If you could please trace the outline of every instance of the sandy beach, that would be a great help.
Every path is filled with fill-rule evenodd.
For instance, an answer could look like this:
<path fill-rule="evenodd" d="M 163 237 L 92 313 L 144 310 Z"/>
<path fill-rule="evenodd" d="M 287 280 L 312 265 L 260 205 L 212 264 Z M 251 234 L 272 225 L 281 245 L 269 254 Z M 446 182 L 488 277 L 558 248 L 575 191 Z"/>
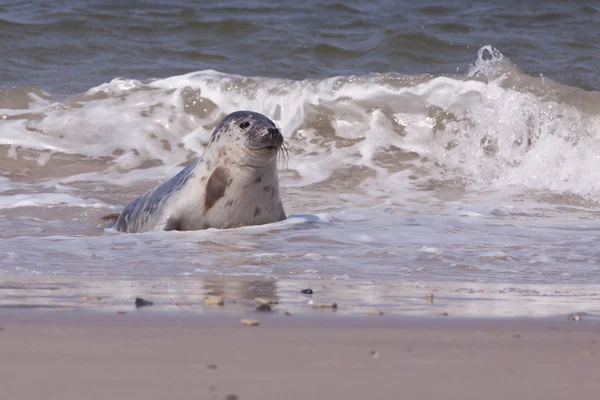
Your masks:
<path fill-rule="evenodd" d="M 230 315 L 211 313 L 204 315 L 168 314 L 139 311 L 120 314 L 71 311 L 3 310 L 0 314 L 0 381 L 4 399 L 190 399 L 383 399 L 595 399 L 600 391 L 600 371 L 598 367 L 600 324 L 594 320 L 569 321 L 565 318 L 521 319 L 492 319 L 416 318 L 391 316 L 367 317 L 349 317 L 326 314 L 314 317 L 253 313 Z M 240 318 L 257 318 L 261 325 L 254 327 L 241 325 Z"/>

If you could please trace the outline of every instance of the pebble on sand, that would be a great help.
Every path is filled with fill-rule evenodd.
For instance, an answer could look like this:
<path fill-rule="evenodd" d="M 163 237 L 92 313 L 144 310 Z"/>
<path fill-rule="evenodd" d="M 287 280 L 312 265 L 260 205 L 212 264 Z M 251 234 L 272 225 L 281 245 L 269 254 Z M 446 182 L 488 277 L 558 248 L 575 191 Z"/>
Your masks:
<path fill-rule="evenodd" d="M 224 304 L 224 300 L 223 296 L 208 296 L 204 301 L 204 305 L 213 306 L 223 306 Z"/>
<path fill-rule="evenodd" d="M 434 302 L 434 294 L 432 293 L 428 293 L 426 297 L 427 297 L 427 301 L 429 304 L 433 304 Z"/>
<path fill-rule="evenodd" d="M 273 300 L 271 300 L 264 298 L 257 297 L 256 299 L 255 297 L 255 302 L 257 306 L 263 304 L 270 304 L 268 305 L 278 304 L 278 302 Z"/>
<path fill-rule="evenodd" d="M 150 301 L 139 297 L 138 296 L 135 300 L 135 304 L 136 308 L 138 308 L 148 306 L 152 306 L 153 304 L 154 303 Z"/>
<path fill-rule="evenodd" d="M 324 308 L 335 309 L 337 308 L 337 303 L 333 302 L 334 303 L 314 303 L 312 306 L 313 308 L 324 309 Z"/>
<path fill-rule="evenodd" d="M 292 316 L 292 313 L 288 311 L 285 311 L 284 314 L 286 316 Z"/>
<path fill-rule="evenodd" d="M 82 296 L 78 299 L 85 301 L 96 301 L 101 300 L 101 297 L 99 296 Z"/>
<path fill-rule="evenodd" d="M 383 315 L 383 312 L 379 310 L 372 310 L 367 313 L 370 316 L 378 316 Z"/>
<path fill-rule="evenodd" d="M 515 334 L 513 334 L 513 338 L 518 339 L 522 337 L 522 335 L 517 333 Z"/>
<path fill-rule="evenodd" d="M 304 294 L 312 295 L 313 294 L 313 290 L 309 288 L 301 290 L 301 293 Z"/>
<path fill-rule="evenodd" d="M 255 319 L 242 319 L 241 322 L 243 325 L 250 326 L 257 326 L 259 325 L 259 321 Z"/>
<path fill-rule="evenodd" d="M 576 314 L 571 314 L 568 316 L 568 320 L 571 321 L 578 321 L 582 320 L 582 313 L 574 313 Z"/>
<path fill-rule="evenodd" d="M 270 312 L 272 309 L 272 305 L 277 304 L 279 303 L 276 301 L 263 298 L 255 298 L 255 308 L 257 311 Z"/>
<path fill-rule="evenodd" d="M 118 311 L 117 314 L 120 315 L 124 315 L 127 313 L 124 311 Z"/>

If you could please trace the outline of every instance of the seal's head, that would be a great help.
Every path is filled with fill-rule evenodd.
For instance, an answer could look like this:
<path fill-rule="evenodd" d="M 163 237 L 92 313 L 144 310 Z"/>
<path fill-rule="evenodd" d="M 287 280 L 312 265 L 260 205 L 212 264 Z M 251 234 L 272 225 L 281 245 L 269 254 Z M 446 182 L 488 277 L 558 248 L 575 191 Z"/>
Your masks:
<path fill-rule="evenodd" d="M 276 160 L 280 150 L 286 151 L 284 139 L 280 131 L 270 119 L 259 113 L 247 111 L 238 111 L 230 114 L 217 126 L 210 139 L 209 146 L 220 146 L 219 154 L 224 156 L 227 152 L 236 163 L 254 167 L 265 166 Z M 227 140 L 223 140 L 225 136 L 228 136 Z M 226 142 L 226 146 L 221 145 Z"/>

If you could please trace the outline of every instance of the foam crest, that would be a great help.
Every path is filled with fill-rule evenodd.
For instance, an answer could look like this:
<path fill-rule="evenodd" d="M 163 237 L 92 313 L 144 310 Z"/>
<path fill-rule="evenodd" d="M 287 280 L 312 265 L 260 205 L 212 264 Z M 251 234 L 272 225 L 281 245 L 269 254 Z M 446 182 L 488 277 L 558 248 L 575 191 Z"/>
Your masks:
<path fill-rule="evenodd" d="M 271 78 L 234 76 L 209 70 L 144 82 L 120 77 L 60 103 L 30 90 L 22 108 L 0 110 L 5 119 L 0 126 L 0 144 L 8 146 L 7 156 L 18 159 L 24 149 L 38 152 L 36 169 L 50 167 L 56 154 L 74 154 L 105 161 L 104 171 L 72 175 L 63 182 L 85 179 L 125 184 L 149 178 L 143 173 L 146 169 L 155 180 L 162 177 L 203 152 L 212 130 L 224 115 L 239 109 L 248 109 L 266 114 L 280 126 L 292 150 L 287 171 L 283 172 L 282 186 L 292 187 L 346 180 L 348 185 L 399 194 L 405 190 L 408 175 L 416 188 L 460 182 L 475 190 L 517 187 L 534 190 L 567 192 L 595 199 L 599 193 L 600 169 L 596 168 L 600 151 L 600 95 L 557 84 L 550 80 L 526 75 L 496 49 L 486 46 L 479 50 L 477 59 L 466 76 L 404 76 L 393 73 L 299 81 Z"/>

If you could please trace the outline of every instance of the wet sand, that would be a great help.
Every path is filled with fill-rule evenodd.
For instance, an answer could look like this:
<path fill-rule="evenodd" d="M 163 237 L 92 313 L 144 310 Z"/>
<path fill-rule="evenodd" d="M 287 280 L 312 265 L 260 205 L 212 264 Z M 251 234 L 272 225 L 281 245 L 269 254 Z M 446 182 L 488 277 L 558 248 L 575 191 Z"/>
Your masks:
<path fill-rule="evenodd" d="M 164 314 L 141 311 L 118 314 L 75 311 L 1 310 L 0 315 L 0 385 L 4 398 L 11 399 L 224 399 L 493 399 L 596 399 L 600 392 L 600 323 L 594 320 L 568 321 L 564 318 L 524 319 L 455 319 L 451 317 L 421 318 L 383 316 L 375 317 L 349 317 L 326 313 L 312 317 L 254 313 L 223 315 L 217 312 L 202 315 L 184 314 Z M 257 318 L 261 323 L 258 327 L 243 326 L 240 318 Z"/>

